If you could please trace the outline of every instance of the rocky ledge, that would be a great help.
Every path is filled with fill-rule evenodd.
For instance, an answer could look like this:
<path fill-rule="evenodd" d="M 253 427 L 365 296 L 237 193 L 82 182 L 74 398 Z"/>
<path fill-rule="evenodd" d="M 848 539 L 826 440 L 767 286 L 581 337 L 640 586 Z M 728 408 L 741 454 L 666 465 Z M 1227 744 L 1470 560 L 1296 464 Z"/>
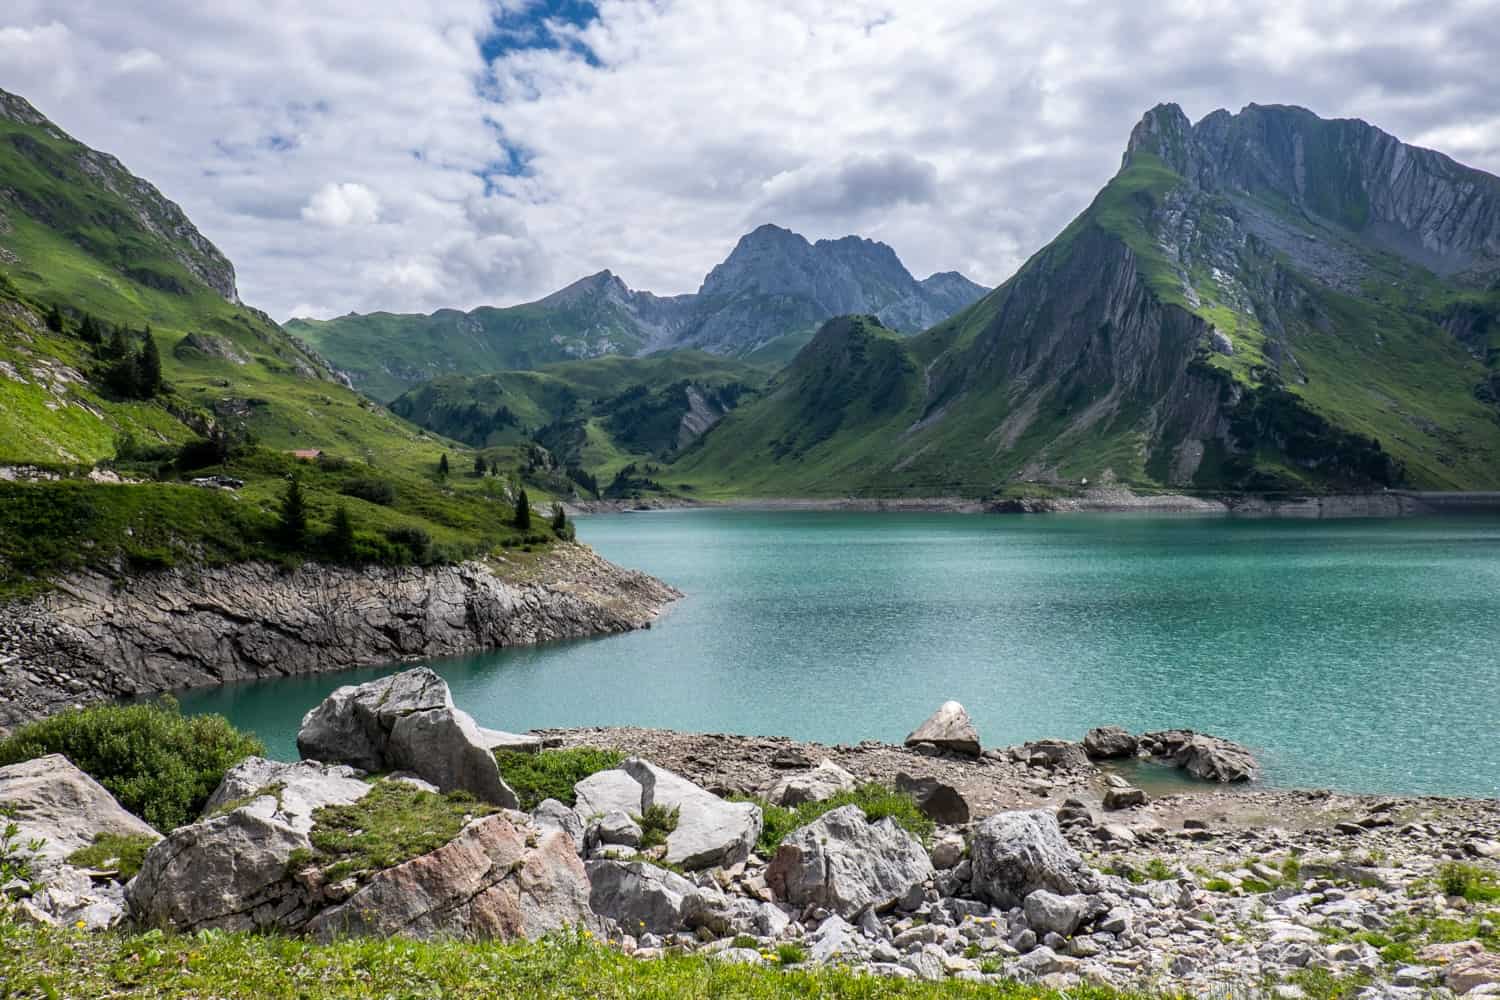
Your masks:
<path fill-rule="evenodd" d="M 336 692 L 304 718 L 298 764 L 249 758 L 230 771 L 197 821 L 168 833 L 145 852 L 138 876 L 121 888 L 107 872 L 52 868 L 61 890 L 27 888 L 20 912 L 34 920 L 106 926 L 122 921 L 189 932 L 217 927 L 329 938 L 393 934 L 517 940 L 582 926 L 643 961 L 677 950 L 743 963 L 844 963 L 883 977 L 1038 982 L 1061 989 L 1095 981 L 1167 995 L 1327 996 L 1329 980 L 1347 984 L 1336 995 L 1364 999 L 1500 995 L 1500 802 L 1352 796 L 1255 788 L 1255 761 L 1242 746 L 1180 729 L 1138 736 L 1112 726 L 1091 731 L 1083 741 L 1049 740 L 986 750 L 961 705 L 947 703 L 902 745 L 823 746 L 786 740 L 642 730 L 552 730 L 523 739 L 485 730 L 454 705 L 445 683 L 423 668 Z M 0 769 L 0 800 L 31 837 L 82 840 L 104 823 L 127 829 L 133 821 L 60 757 Z M 524 813 L 490 749 L 526 745 L 617 747 L 632 754 L 575 782 L 569 804 L 550 798 Z M 417 804 L 452 823 L 418 853 L 392 853 L 363 835 L 389 810 Z M 1124 776 L 1153 763 L 1175 767 L 1217 791 L 1151 797 Z M 925 829 L 907 811 L 876 819 L 854 802 L 872 780 L 906 791 L 932 824 Z M 790 806 L 800 826 L 782 832 Z"/>
<path fill-rule="evenodd" d="M 181 569 L 117 578 L 91 572 L 59 580 L 50 592 L 0 609 L 0 734 L 22 722 L 80 704 L 200 686 L 385 663 L 407 658 L 450 655 L 476 650 L 620 632 L 645 627 L 680 593 L 650 576 L 616 567 L 585 546 L 569 544 L 495 564 L 468 562 L 454 566 L 356 569 L 308 563 L 291 570 L 265 562 Z"/>

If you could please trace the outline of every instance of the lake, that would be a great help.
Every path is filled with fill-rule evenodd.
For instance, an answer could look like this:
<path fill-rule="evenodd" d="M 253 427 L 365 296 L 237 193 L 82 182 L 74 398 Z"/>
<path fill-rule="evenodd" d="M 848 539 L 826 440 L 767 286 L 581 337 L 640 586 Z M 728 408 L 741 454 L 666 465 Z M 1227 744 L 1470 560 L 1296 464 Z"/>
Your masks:
<path fill-rule="evenodd" d="M 1114 723 L 1136 730 L 1188 726 L 1241 741 L 1260 751 L 1270 784 L 1356 791 L 1500 795 L 1500 518 L 1292 521 L 1106 514 L 1007 516 L 688 510 L 594 516 L 578 520 L 579 536 L 617 563 L 654 573 L 688 594 L 647 632 L 433 661 L 460 705 L 487 726 L 518 731 L 545 726 L 628 725 L 789 736 L 826 742 L 899 741 L 946 698 L 965 703 L 988 746 L 1044 737 L 1080 738 L 1090 726 Z M 186 711 L 219 711 L 263 736 L 275 756 L 295 758 L 294 734 L 301 715 L 337 685 L 379 676 L 389 668 L 240 685 L 183 694 Z"/>

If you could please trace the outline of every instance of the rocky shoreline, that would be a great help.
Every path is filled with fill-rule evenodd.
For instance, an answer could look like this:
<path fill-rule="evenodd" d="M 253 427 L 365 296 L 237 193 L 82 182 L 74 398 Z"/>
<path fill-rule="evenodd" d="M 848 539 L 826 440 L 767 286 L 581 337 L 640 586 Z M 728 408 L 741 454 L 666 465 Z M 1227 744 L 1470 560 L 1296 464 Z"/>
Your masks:
<path fill-rule="evenodd" d="M 638 500 L 572 501 L 568 511 L 577 515 L 705 508 L 729 510 L 997 514 L 1076 513 L 1118 513 L 1133 512 L 1180 515 L 1226 515 L 1242 517 L 1302 519 L 1418 516 L 1455 513 L 1492 513 L 1500 511 L 1500 493 L 1441 493 L 1394 491 L 1375 493 L 1270 497 L 1249 495 L 1193 496 L 1182 494 L 1139 494 L 1122 487 L 1098 487 L 1070 496 L 1045 496 L 982 500 L 958 497 L 901 498 L 751 498 L 723 501 L 706 501 L 688 498 L 655 497 Z"/>
<path fill-rule="evenodd" d="M 1500 801 L 1342 794 L 1257 788 L 1258 765 L 1242 746 L 1182 729 L 1136 735 L 1113 726 L 1091 730 L 1085 738 L 985 748 L 962 706 L 947 702 L 901 744 L 826 745 L 787 739 L 618 728 L 540 730 L 523 736 L 486 730 L 454 705 L 444 681 L 420 668 L 335 692 L 303 718 L 297 764 L 249 758 L 231 768 L 197 820 L 170 831 L 143 854 L 138 875 L 122 886 L 110 870 L 83 871 L 55 857 L 105 829 L 155 837 L 59 755 L 0 769 L 0 797 L 28 836 L 57 839 L 46 888 L 23 891 L 17 906 L 29 920 L 87 927 L 248 930 L 318 939 L 395 935 L 513 940 L 584 929 L 644 962 L 675 952 L 758 965 L 838 964 L 878 976 L 987 983 L 1034 982 L 1060 991 L 1091 983 L 1162 995 L 1393 1000 L 1500 994 Z M 385 861 L 322 830 L 377 827 L 418 807 L 449 832 Z M 568 802 L 508 785 L 505 761 L 572 747 L 594 764 L 549 787 Z M 1142 766 L 1172 766 L 1201 783 L 1189 792 L 1152 796 L 1130 782 Z"/>
<path fill-rule="evenodd" d="M 311 563 L 291 569 L 265 563 L 177 569 L 116 579 L 95 572 L 68 577 L 40 596 L 6 605 L 0 618 L 0 735 L 17 724 L 81 704 L 231 682 L 319 672 L 561 639 L 609 634 L 647 627 L 681 593 L 651 576 L 612 565 L 584 545 L 566 544 L 496 564 L 469 562 L 452 566 L 355 569 Z"/>

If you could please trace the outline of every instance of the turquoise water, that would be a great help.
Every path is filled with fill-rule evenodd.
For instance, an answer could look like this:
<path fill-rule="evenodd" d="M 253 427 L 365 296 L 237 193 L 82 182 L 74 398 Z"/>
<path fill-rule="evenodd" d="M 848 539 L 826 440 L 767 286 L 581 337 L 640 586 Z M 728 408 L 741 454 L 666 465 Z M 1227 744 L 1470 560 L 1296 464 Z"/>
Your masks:
<path fill-rule="evenodd" d="M 902 514 L 676 511 L 580 519 L 579 534 L 608 558 L 668 579 L 688 595 L 648 632 L 433 662 L 463 706 L 486 725 L 503 728 L 623 724 L 799 737 L 824 741 L 899 740 L 944 699 L 966 704 L 988 745 L 1041 737 L 1080 737 L 1090 726 L 1116 722 L 1132 729 L 1190 726 L 1237 739 L 1260 749 L 1272 784 L 1368 791 L 1500 795 L 1500 519 L 1305 522 L 1101 515 L 1010 517 Z M 182 700 L 190 711 L 219 711 L 262 734 L 277 755 L 295 756 L 293 738 L 300 715 L 337 685 L 385 673 L 378 669 L 190 692 Z"/>

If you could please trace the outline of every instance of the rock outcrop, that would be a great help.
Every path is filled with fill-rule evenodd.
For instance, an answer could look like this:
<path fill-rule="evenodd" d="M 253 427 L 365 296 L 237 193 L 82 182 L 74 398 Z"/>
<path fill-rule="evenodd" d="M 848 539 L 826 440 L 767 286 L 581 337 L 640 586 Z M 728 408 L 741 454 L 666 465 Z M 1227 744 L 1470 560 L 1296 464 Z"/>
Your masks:
<path fill-rule="evenodd" d="M 497 814 L 470 822 L 452 841 L 430 853 L 377 873 L 346 901 L 319 913 L 307 925 L 307 933 L 321 940 L 358 936 L 455 937 L 504 940 L 531 939 L 570 927 L 597 928 L 600 924 L 590 906 L 590 883 L 569 835 L 555 831 L 539 832 L 523 814 Z"/>
<path fill-rule="evenodd" d="M 1083 740 L 1083 748 L 1088 757 L 1093 760 L 1127 758 L 1135 756 L 1139 742 L 1137 738 L 1127 730 L 1119 726 L 1106 726 L 1090 729 Z"/>
<path fill-rule="evenodd" d="M 146 822 L 123 809 L 107 790 L 59 753 L 0 767 L 0 826 L 12 821 L 18 826 L 17 843 L 42 842 L 35 855 L 50 862 L 61 862 L 74 852 L 89 845 L 101 834 L 160 838 L 160 834 Z"/>
<path fill-rule="evenodd" d="M 888 818 L 872 824 L 858 806 L 848 805 L 831 811 L 785 837 L 765 875 L 767 883 L 777 898 L 797 906 L 820 905 L 848 919 L 868 909 L 887 910 L 915 887 L 936 874 L 927 853 L 919 841 Z"/>
<path fill-rule="evenodd" d="M 788 774 L 778 779 L 766 793 L 766 799 L 773 804 L 789 807 L 805 803 L 823 801 L 843 792 L 852 791 L 857 785 L 856 779 L 848 771 L 825 758 L 815 768 Z"/>
<path fill-rule="evenodd" d="M 448 684 L 429 668 L 421 667 L 356 686 L 343 686 L 306 714 L 297 737 L 299 753 L 306 759 L 357 766 L 369 771 L 405 771 L 444 791 L 465 791 L 485 802 L 511 809 L 518 807 L 517 797 L 501 778 L 490 740 L 469 715 L 454 707 Z"/>
<path fill-rule="evenodd" d="M 959 702 L 950 700 L 942 704 L 937 711 L 908 736 L 904 742 L 908 746 L 930 744 L 938 748 L 969 756 L 978 756 L 981 751 L 979 736 L 967 712 Z"/>
<path fill-rule="evenodd" d="M 690 869 L 728 866 L 746 860 L 762 830 L 763 819 L 760 807 L 748 802 L 728 802 L 671 772 L 638 758 L 630 758 L 621 766 L 641 787 L 640 814 L 655 806 L 677 811 L 677 826 L 667 835 L 665 861 Z"/>
<path fill-rule="evenodd" d="M 1067 843 L 1052 812 L 1034 810 L 997 814 L 981 822 L 974 831 L 971 847 L 974 893 L 982 898 L 1002 907 L 1020 906 L 1032 892 L 1042 889 L 1062 895 L 1073 895 L 1090 890 L 1094 885 L 1094 875 L 1087 870 L 1079 853 Z"/>
<path fill-rule="evenodd" d="M 1260 766 L 1253 754 L 1244 746 L 1225 739 L 1188 730 L 1171 730 L 1143 734 L 1141 744 L 1154 756 L 1166 760 L 1195 777 L 1205 780 L 1226 783 L 1249 781 L 1259 777 Z"/>
<path fill-rule="evenodd" d="M 644 627 L 679 593 L 654 578 L 614 566 L 581 545 L 558 545 L 522 580 L 505 580 L 480 563 L 418 568 L 347 568 L 308 563 L 290 572 L 264 562 L 170 570 L 119 578 L 90 573 L 58 580 L 54 591 L 6 606 L 0 631 L 0 730 L 79 704 L 178 689 L 391 662 L 414 656 L 440 656 L 481 649 L 619 632 Z"/>

